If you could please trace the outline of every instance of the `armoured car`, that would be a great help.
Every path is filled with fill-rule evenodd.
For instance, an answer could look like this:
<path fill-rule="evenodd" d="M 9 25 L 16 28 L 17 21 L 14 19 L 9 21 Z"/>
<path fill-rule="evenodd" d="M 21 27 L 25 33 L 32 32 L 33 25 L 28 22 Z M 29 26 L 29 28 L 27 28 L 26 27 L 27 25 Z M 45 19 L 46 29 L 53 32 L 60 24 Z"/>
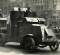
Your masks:
<path fill-rule="evenodd" d="M 0 26 L 0 27 L 1 31 L 0 32 L 1 32 L 0 37 L 0 43 L 2 47 L 3 45 L 4 47 L 5 43 L 10 42 L 18 42 L 23 46 L 25 46 L 26 50 L 30 52 L 33 52 L 34 51 L 36 47 L 43 47 L 41 48 L 48 46 L 49 46 L 52 51 L 56 51 L 58 49 L 59 45 L 58 41 L 55 35 L 51 29 L 47 27 L 49 26 L 45 25 L 46 20 L 43 18 L 39 18 L 31 16 L 26 17 L 28 16 L 26 15 L 30 15 L 31 13 L 31 12 L 27 14 L 28 13 L 17 11 L 11 11 L 10 18 L 10 22 L 7 26 L 6 28 L 5 25 L 6 27 L 5 23 L 1 23 L 0 21 L 0 24 L 2 24 L 2 26 Z M 7 33 L 5 33 L 6 29 L 7 28 Z M 1 28 L 3 25 L 4 26 L 5 27 Z M 25 14 L 26 16 L 24 16 Z"/>

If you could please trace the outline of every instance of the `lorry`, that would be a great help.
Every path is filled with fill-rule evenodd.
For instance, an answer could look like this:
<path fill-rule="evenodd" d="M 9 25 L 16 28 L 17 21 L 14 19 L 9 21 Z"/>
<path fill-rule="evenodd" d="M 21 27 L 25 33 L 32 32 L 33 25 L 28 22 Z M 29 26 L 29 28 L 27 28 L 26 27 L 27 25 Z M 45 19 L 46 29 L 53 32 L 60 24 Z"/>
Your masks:
<path fill-rule="evenodd" d="M 33 17 L 32 12 L 26 13 L 27 12 L 17 11 L 11 11 L 10 16 L 10 23 L 9 24 L 5 23 L 8 21 L 6 20 L 2 20 L 2 22 L 5 21 L 4 23 L 6 24 L 3 24 L 0 22 L 2 25 L 3 26 L 5 27 L 1 28 L 0 26 L 0 45 L 3 46 L 8 42 L 17 42 L 21 44 L 21 46 L 24 46 L 28 52 L 33 52 L 34 51 L 36 47 L 43 47 L 41 48 L 48 46 L 49 46 L 49 47 L 52 51 L 56 51 L 59 47 L 58 39 L 57 39 L 55 35 L 51 29 L 46 26 L 48 25 L 45 25 L 46 20 L 43 18 L 41 18 Z"/>
<path fill-rule="evenodd" d="M 0 18 L 0 45 L 3 46 L 4 42 L 2 45 L 2 41 L 3 43 L 5 38 L 6 39 L 7 27 L 7 18 Z"/>

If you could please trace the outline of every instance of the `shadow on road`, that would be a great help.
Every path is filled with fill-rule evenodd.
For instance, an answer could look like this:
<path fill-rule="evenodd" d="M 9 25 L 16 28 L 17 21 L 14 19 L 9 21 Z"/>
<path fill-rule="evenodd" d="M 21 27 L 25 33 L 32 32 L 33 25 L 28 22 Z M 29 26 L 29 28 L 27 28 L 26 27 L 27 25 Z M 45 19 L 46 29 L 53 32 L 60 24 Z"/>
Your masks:
<path fill-rule="evenodd" d="M 55 54 L 56 53 L 57 55 L 58 51 L 54 52 L 52 52 L 48 47 L 44 48 L 40 48 L 34 49 L 36 50 L 32 53 L 28 53 L 25 48 L 20 45 L 11 45 L 7 44 L 9 45 L 5 45 L 5 47 L 0 47 L 0 52 L 10 53 L 13 52 L 16 54 L 51 54 L 49 53 Z"/>
<path fill-rule="evenodd" d="M 35 50 L 35 53 L 45 54 L 49 54 L 47 55 L 52 54 L 57 54 L 59 52 L 57 51 L 54 52 L 52 51 L 48 48 L 47 47 L 45 48 L 40 48 Z"/>

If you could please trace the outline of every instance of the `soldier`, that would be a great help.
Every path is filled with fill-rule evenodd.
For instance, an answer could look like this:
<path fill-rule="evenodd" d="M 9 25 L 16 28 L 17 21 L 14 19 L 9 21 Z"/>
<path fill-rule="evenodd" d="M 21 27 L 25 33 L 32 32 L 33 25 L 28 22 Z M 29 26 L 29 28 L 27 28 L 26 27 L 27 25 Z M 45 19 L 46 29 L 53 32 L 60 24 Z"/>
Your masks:
<path fill-rule="evenodd" d="M 30 7 L 28 7 L 28 10 L 27 8 L 26 12 L 30 12 Z"/>
<path fill-rule="evenodd" d="M 22 12 L 20 8 L 18 8 L 19 11 L 19 15 L 18 20 L 20 20 L 24 17 L 24 13 Z"/>
<path fill-rule="evenodd" d="M 20 10 L 22 9 L 18 8 L 19 11 L 22 11 Z"/>

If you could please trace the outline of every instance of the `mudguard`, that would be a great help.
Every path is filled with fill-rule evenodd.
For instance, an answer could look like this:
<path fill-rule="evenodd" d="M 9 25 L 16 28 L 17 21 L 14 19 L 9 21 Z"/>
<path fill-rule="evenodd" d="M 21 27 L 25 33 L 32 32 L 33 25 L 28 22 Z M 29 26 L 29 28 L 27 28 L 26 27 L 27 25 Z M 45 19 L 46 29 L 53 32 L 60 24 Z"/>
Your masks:
<path fill-rule="evenodd" d="M 35 38 L 36 43 L 38 44 L 42 43 L 42 34 L 40 26 L 33 26 L 32 31 L 33 34 Z"/>

